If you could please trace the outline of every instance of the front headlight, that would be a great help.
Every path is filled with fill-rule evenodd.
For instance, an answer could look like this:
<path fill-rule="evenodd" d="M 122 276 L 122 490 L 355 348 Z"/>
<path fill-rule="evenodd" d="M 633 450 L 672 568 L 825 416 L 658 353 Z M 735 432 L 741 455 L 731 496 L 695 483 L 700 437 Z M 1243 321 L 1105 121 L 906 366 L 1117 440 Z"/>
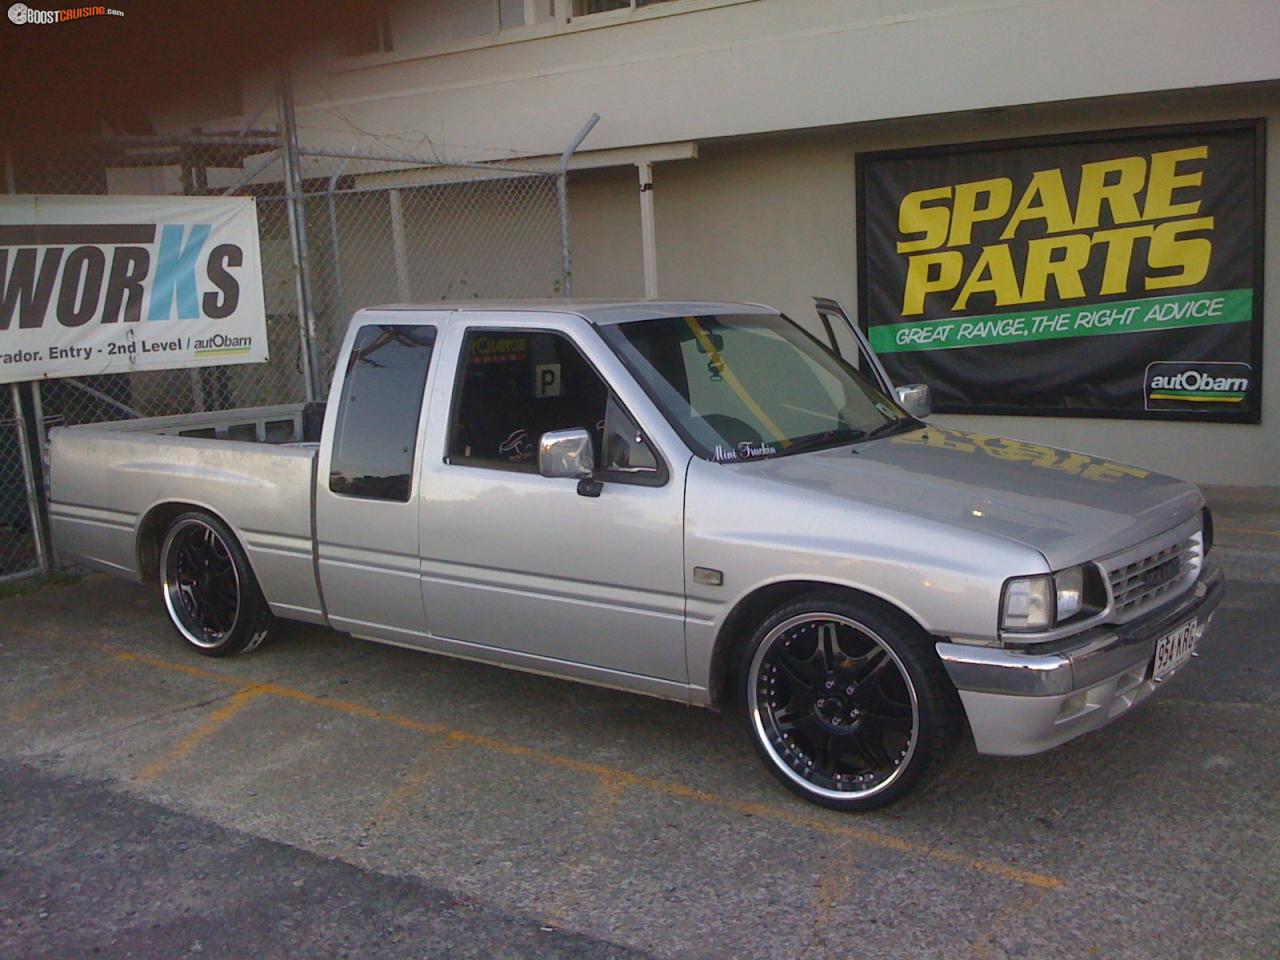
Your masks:
<path fill-rule="evenodd" d="M 1060 572 L 1054 576 L 1056 603 L 1056 622 L 1063 622 L 1077 615 L 1083 607 L 1084 577 L 1084 567 L 1076 566 Z"/>
<path fill-rule="evenodd" d="M 1017 631 L 1031 631 L 1047 629 L 1053 624 L 1053 577 L 1048 575 L 1010 579 L 1005 585 L 1001 621 L 1001 629 Z"/>
<path fill-rule="evenodd" d="M 1088 598 L 1090 570 L 1082 564 L 1056 573 L 1009 579 L 1004 586 L 1001 615 L 1001 630 L 1020 632 L 1030 632 L 1046 630 L 1077 617 L 1085 610 L 1101 609 L 1101 604 Z M 1094 587 L 1095 593 L 1102 588 L 1098 583 Z M 1095 570 L 1091 579 L 1098 579 Z"/>

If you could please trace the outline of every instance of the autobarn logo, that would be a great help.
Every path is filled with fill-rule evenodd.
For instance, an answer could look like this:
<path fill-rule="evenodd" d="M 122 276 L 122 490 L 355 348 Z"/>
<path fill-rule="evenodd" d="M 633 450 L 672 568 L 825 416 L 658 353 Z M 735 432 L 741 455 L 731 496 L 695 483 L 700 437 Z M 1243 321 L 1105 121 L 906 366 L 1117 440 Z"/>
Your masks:
<path fill-rule="evenodd" d="M 1146 410 L 1218 410 L 1244 404 L 1248 397 L 1251 384 L 1252 370 L 1250 364 L 1239 362 L 1207 362 L 1163 361 L 1149 364 L 1146 369 L 1144 389 Z"/>

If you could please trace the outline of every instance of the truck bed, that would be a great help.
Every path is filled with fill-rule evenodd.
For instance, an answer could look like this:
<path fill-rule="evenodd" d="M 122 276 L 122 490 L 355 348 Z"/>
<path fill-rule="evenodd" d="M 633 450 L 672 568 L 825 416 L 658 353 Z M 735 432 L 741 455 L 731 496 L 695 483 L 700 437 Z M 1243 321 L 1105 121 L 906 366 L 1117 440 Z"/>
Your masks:
<path fill-rule="evenodd" d="M 122 421 L 57 429 L 52 432 L 50 519 L 61 562 L 75 562 L 144 580 L 155 579 L 155 549 L 170 519 L 187 506 L 209 511 L 227 523 L 239 539 L 275 614 L 296 619 L 325 622 L 314 567 L 314 491 L 318 436 L 308 437 L 307 421 L 314 419 L 302 404 Z"/>

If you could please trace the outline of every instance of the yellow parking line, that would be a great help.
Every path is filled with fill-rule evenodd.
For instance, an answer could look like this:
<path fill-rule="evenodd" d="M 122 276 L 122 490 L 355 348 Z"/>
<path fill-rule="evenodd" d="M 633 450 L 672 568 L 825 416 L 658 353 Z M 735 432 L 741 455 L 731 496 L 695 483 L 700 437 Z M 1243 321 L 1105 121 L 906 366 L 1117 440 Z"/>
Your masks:
<path fill-rule="evenodd" d="M 108 644 L 94 644 L 117 660 L 140 663 L 173 672 L 180 673 L 225 684 L 231 684 L 246 689 L 260 686 L 257 681 L 244 680 L 188 664 L 181 664 L 117 649 Z"/>
<path fill-rule="evenodd" d="M 809 897 L 809 909 L 803 917 L 802 933 L 806 937 L 804 951 L 798 951 L 797 956 L 813 957 L 821 955 L 832 939 L 843 944 L 845 937 L 843 929 L 833 933 L 833 927 L 838 919 L 837 908 L 859 889 L 855 880 L 856 860 L 854 846 L 847 842 L 837 842 L 829 847 L 825 862 Z"/>
<path fill-rule="evenodd" d="M 189 755 L 200 743 L 206 739 L 253 700 L 262 694 L 262 690 L 258 688 L 241 690 L 228 698 L 219 708 L 214 711 L 194 730 L 176 743 L 167 754 L 144 767 L 132 780 L 137 784 L 145 784 L 152 781 L 172 765 Z"/>
<path fill-rule="evenodd" d="M 407 809 L 410 801 L 441 771 L 441 753 L 438 747 L 434 744 L 428 748 L 416 767 L 386 796 L 368 823 L 368 829 L 382 828 L 402 817 Z"/>
<path fill-rule="evenodd" d="M 984 932 L 971 944 L 970 953 L 973 960 L 991 960 L 994 956 L 996 938 L 1014 921 L 1023 917 L 1040 902 L 1044 895 L 1043 891 L 1033 890 L 1020 892 L 997 909 L 992 916 Z"/>
<path fill-rule="evenodd" d="M 1225 533 L 1237 533 L 1241 534 L 1280 537 L 1280 531 L 1251 528 L 1218 527 L 1216 532 Z"/>
<path fill-rule="evenodd" d="M 593 868 L 593 860 L 601 854 L 602 846 L 596 835 L 616 814 L 618 805 L 627 787 L 616 778 L 600 778 L 597 783 L 597 788 L 590 798 L 575 834 L 574 853 L 557 873 L 550 902 L 538 912 L 544 923 L 556 927 L 569 927 L 574 910 L 580 912 L 591 908 L 573 896 L 573 889 L 579 886 L 579 880 Z M 595 890 L 599 886 L 593 884 L 590 889 Z"/>
<path fill-rule="evenodd" d="M 80 676 L 61 683 L 48 690 L 9 706 L 4 713 L 4 721 L 12 723 L 20 723 L 40 712 L 50 705 L 77 691 L 88 683 L 88 677 Z"/>
<path fill-rule="evenodd" d="M 583 819 L 584 827 L 598 827 L 612 819 L 627 788 L 627 784 L 618 778 L 610 776 L 599 778 L 597 794 Z"/>
<path fill-rule="evenodd" d="M 272 695 L 374 720 L 503 755 L 516 757 L 596 777 L 610 784 L 610 789 L 635 788 L 675 798 L 693 800 L 724 810 L 786 824 L 823 835 L 854 840 L 867 845 L 945 863 L 1039 889 L 1056 890 L 1063 887 L 1063 880 L 1052 876 L 903 839 L 861 827 L 837 823 L 818 814 L 735 799 L 673 781 L 662 780 L 517 744 L 373 709 L 354 702 L 321 696 L 273 683 L 255 685 L 242 679 L 195 667 L 107 648 L 109 654 L 120 660 L 191 675 L 240 687 L 241 691 L 201 726 L 177 745 L 169 756 L 151 766 L 159 768 L 147 780 L 190 751 L 222 722 L 255 696 Z M 134 780 L 142 781 L 150 766 Z"/>

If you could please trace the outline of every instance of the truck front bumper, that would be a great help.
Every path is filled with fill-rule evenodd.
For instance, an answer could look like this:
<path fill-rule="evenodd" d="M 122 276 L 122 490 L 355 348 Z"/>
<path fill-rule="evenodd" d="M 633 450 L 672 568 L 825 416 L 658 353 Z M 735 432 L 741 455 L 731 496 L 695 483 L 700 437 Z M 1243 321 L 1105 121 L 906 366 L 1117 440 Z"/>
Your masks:
<path fill-rule="evenodd" d="M 1194 618 L 1205 629 L 1224 594 L 1224 580 L 1221 571 L 1207 564 L 1193 589 L 1173 603 L 1123 626 L 1103 628 L 1040 647 L 1021 650 L 939 642 L 936 648 L 962 700 L 978 751 L 985 754 L 1026 755 L 1044 751 L 1110 722 L 1150 695 L 1159 683 L 1151 677 L 1157 640 Z"/>

